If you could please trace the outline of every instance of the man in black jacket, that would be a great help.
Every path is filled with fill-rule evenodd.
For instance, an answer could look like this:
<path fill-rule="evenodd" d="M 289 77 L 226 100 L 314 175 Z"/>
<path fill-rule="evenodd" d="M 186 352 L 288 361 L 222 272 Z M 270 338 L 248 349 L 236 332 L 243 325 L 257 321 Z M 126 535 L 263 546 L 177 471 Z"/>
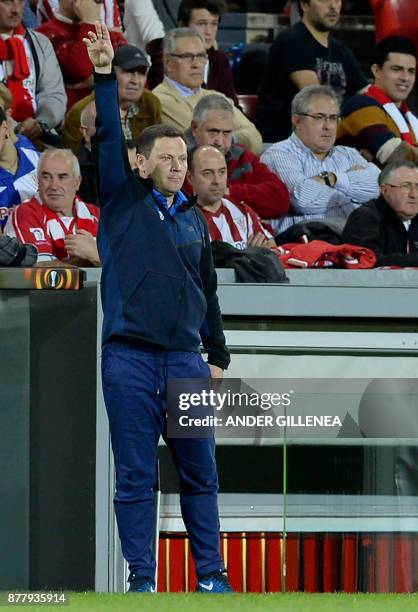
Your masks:
<path fill-rule="evenodd" d="M 229 362 L 216 292 L 216 279 L 207 227 L 198 210 L 180 191 L 187 168 L 187 149 L 181 132 L 169 126 L 155 125 L 143 131 L 137 143 L 139 180 L 131 170 L 122 133 L 119 114 L 116 78 L 112 68 L 113 51 L 107 27 L 96 22 L 96 32 L 89 32 L 89 39 L 84 39 L 95 70 L 95 97 L 97 114 L 98 182 L 101 211 L 98 246 L 103 267 L 101 285 L 104 316 L 102 366 L 103 391 L 108 414 L 116 471 L 115 509 L 123 553 L 129 564 L 129 591 L 155 592 L 155 559 L 151 545 L 155 529 L 155 513 L 153 487 L 156 481 L 157 449 L 159 438 L 163 436 L 173 455 L 180 478 L 180 500 L 183 519 L 189 534 L 198 580 L 198 592 L 227 592 L 232 590 L 225 575 L 220 550 L 217 497 L 218 485 L 213 436 L 173 438 L 167 435 L 167 388 L 169 379 L 198 379 L 221 378 Z M 208 353 L 208 364 L 203 361 L 199 349 L 201 340 Z"/>
<path fill-rule="evenodd" d="M 418 266 L 418 168 L 414 163 L 406 161 L 398 161 L 384 167 L 379 177 L 379 182 L 381 194 L 377 200 L 373 200 L 356 209 L 350 214 L 343 232 L 343 242 L 364 246 L 374 251 L 377 257 L 376 266 Z"/>

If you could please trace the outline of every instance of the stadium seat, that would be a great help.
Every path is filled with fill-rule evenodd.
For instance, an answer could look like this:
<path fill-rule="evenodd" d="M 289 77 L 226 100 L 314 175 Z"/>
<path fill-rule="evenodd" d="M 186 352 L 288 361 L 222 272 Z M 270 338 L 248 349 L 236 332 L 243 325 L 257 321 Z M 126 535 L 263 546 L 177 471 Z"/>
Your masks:
<path fill-rule="evenodd" d="M 397 35 L 408 37 L 414 42 L 418 50 L 418 12 L 416 2 L 409 0 L 370 0 L 375 19 L 377 41 L 388 36 Z"/>
<path fill-rule="evenodd" d="M 238 94 L 238 99 L 239 105 L 243 111 L 246 116 L 252 121 L 254 121 L 257 102 L 257 95 L 249 94 Z"/>

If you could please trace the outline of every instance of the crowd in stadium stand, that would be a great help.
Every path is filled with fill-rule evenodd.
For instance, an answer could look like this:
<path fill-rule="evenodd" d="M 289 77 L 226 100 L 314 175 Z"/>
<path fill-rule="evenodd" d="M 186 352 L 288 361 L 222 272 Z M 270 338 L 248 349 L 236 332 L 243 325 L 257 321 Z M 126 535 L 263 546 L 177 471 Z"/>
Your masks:
<path fill-rule="evenodd" d="M 184 193 L 197 196 L 196 203 L 204 213 L 213 240 L 228 242 L 239 249 L 307 240 L 309 223 L 321 222 L 324 233 L 316 237 L 325 239 L 330 227 L 339 240 L 370 249 L 378 257 L 375 265 L 418 266 L 418 242 L 415 227 L 418 210 L 418 119 L 407 103 L 416 81 L 416 42 L 385 29 L 385 37 L 377 42 L 370 61 L 371 79 L 367 79 L 355 54 L 332 33 L 340 18 L 342 0 L 299 0 L 300 21 L 281 31 L 268 52 L 263 74 L 258 75 L 259 87 L 256 112 L 250 113 L 237 96 L 231 60 L 217 42 L 218 29 L 228 8 L 225 0 L 177 0 L 161 3 L 157 0 L 22 0 L 0 0 L 0 231 L 37 246 L 39 263 L 61 260 L 61 264 L 101 265 L 94 245 L 100 211 L 97 186 L 93 73 L 84 41 L 97 19 L 107 23 L 115 52 L 114 67 L 118 84 L 120 121 L 133 169 L 136 165 L 136 143 L 142 131 L 153 124 L 167 124 L 183 131 L 191 165 L 183 187 Z"/>

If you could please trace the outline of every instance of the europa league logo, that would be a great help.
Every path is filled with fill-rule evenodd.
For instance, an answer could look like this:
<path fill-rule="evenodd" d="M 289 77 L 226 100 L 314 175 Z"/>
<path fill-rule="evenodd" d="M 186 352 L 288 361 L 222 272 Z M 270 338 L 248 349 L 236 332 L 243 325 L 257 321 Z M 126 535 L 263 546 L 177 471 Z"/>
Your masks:
<path fill-rule="evenodd" d="M 34 284 L 36 289 L 61 290 L 82 289 L 84 274 L 82 270 L 76 268 L 66 269 L 50 269 L 34 268 L 30 270 L 32 275 L 34 272 Z"/>
<path fill-rule="evenodd" d="M 52 289 L 56 289 L 61 287 L 64 281 L 64 280 L 63 276 L 61 272 L 56 270 L 50 270 L 52 271 L 48 271 L 45 280 L 47 287 Z"/>

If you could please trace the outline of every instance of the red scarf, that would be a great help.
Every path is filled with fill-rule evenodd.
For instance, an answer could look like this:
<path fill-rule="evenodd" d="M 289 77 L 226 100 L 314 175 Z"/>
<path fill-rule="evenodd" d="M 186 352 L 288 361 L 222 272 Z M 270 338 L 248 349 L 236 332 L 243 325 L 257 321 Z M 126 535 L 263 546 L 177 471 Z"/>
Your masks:
<path fill-rule="evenodd" d="M 415 142 L 411 132 L 415 132 L 416 128 L 416 119 L 410 111 L 406 103 L 402 100 L 400 107 L 397 107 L 391 98 L 381 89 L 375 85 L 370 85 L 365 94 L 373 98 L 382 105 L 384 109 L 389 115 L 398 127 L 402 140 L 414 147 Z M 418 140 L 418 134 L 415 134 L 416 139 Z"/>
<path fill-rule="evenodd" d="M 0 61 L 13 61 L 13 73 L 8 76 L 6 83 L 12 94 L 13 98 L 13 102 L 11 112 L 13 118 L 19 122 L 29 117 L 34 117 L 35 113 L 32 96 L 30 91 L 24 87 L 23 81 L 29 77 L 31 73 L 29 58 L 24 43 L 25 30 L 23 26 L 19 25 L 12 36 L 5 40 L 0 37 Z"/>

